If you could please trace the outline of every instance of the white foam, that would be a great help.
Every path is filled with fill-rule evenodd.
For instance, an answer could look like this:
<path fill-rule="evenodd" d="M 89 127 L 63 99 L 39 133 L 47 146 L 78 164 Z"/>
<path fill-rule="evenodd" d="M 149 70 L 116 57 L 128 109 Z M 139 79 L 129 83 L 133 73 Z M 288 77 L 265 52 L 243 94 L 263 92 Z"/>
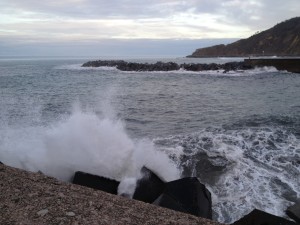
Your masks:
<path fill-rule="evenodd" d="M 137 179 L 136 177 L 124 177 L 121 181 L 118 187 L 118 195 L 122 195 L 128 197 L 128 198 L 132 198 L 134 194 L 134 190 L 136 189 L 136 185 Z"/>
<path fill-rule="evenodd" d="M 214 201 L 214 208 L 219 216 L 218 220 L 224 222 L 230 222 L 235 221 L 255 208 L 280 216 L 285 216 L 284 211 L 291 203 L 282 196 L 283 192 L 278 184 L 274 184 L 274 179 L 277 179 L 286 184 L 288 184 L 292 191 L 296 192 L 299 198 L 300 183 L 293 179 L 293 175 L 288 174 L 292 172 L 286 170 L 286 165 L 280 165 L 279 157 L 294 157 L 297 153 L 295 152 L 299 147 L 300 142 L 292 134 L 287 134 L 286 141 L 288 141 L 281 146 L 278 145 L 272 149 L 268 149 L 268 141 L 275 137 L 278 130 L 261 130 L 257 131 L 253 130 L 248 130 L 244 131 L 236 131 L 232 133 L 225 134 L 225 139 L 219 139 L 224 145 L 214 145 L 215 152 L 212 154 L 217 154 L 221 155 L 230 161 L 235 163 L 233 167 L 221 176 L 217 184 L 212 189 L 217 197 Z M 222 212 L 229 209 L 232 213 L 233 209 L 235 213 L 230 215 L 230 220 L 224 217 Z M 300 173 L 300 165 L 293 167 L 299 175 Z M 245 138 L 245 133 L 250 133 L 251 138 Z M 218 135 L 214 134 L 214 141 L 218 139 Z M 254 149 L 256 141 L 258 143 L 257 150 Z M 251 157 L 243 155 L 248 151 Z M 231 144 L 226 143 L 226 139 L 230 140 Z M 285 163 L 292 164 L 286 161 Z"/>
<path fill-rule="evenodd" d="M 106 117 L 104 113 L 101 118 L 92 112 L 85 112 L 79 107 L 75 107 L 74 111 L 69 117 L 60 120 L 46 127 L 34 127 L 34 126 L 22 128 L 3 127 L 1 130 L 0 149 L 0 158 L 3 163 L 24 169 L 34 171 L 41 171 L 46 174 L 64 180 L 70 180 L 76 171 L 82 171 L 106 177 L 120 181 L 124 179 L 139 177 L 142 166 L 146 166 L 155 172 L 165 180 L 169 181 L 179 177 L 179 173 L 175 165 L 166 154 L 157 150 L 151 141 L 147 140 L 132 140 L 127 134 L 124 125 L 121 120 Z"/>
<path fill-rule="evenodd" d="M 240 70 L 224 72 L 225 71 L 224 69 L 214 70 L 193 71 L 186 70 L 181 68 L 179 70 L 163 71 L 120 71 L 119 69 L 119 72 L 124 73 L 140 73 L 159 74 L 170 75 L 174 74 L 193 75 L 207 75 L 221 77 L 238 77 L 251 76 L 269 73 L 278 72 L 278 70 L 274 67 L 258 67 L 253 69 L 247 70 Z"/>
<path fill-rule="evenodd" d="M 130 158 L 134 147 L 133 143 L 125 133 L 122 123 L 119 121 L 113 121 L 106 119 L 100 120 L 95 114 L 91 114 L 80 112 L 74 112 L 67 121 L 57 124 L 51 129 L 47 131 L 44 141 L 46 149 L 46 156 L 50 163 L 47 169 L 48 174 L 65 180 L 70 178 L 76 170 L 78 170 L 107 177 L 118 180 L 122 178 L 124 171 L 127 167 L 126 163 Z"/>
<path fill-rule="evenodd" d="M 63 65 L 57 66 L 53 69 L 68 70 L 98 70 L 113 71 L 117 70 L 116 67 L 100 66 L 102 67 L 82 67 L 82 64 L 67 64 Z"/>
<path fill-rule="evenodd" d="M 220 222 L 227 223 L 232 223 L 256 208 L 285 218 L 285 211 L 288 206 L 292 204 L 292 199 L 300 198 L 300 181 L 299 183 L 300 171 L 299 159 L 300 151 L 300 140 L 292 134 L 280 128 L 270 128 L 252 128 L 233 130 L 227 130 L 219 128 L 206 129 L 194 134 L 186 136 L 176 136 L 157 141 L 166 144 L 169 149 L 178 149 L 178 154 L 182 154 L 183 158 L 189 161 L 183 161 L 185 167 L 189 168 L 190 176 L 197 176 L 200 172 L 201 176 L 206 176 L 197 167 L 199 152 L 204 153 L 209 156 L 209 160 L 212 165 L 221 166 L 226 166 L 226 169 L 221 172 L 217 180 L 212 184 L 206 183 L 207 188 L 212 192 L 212 198 L 214 215 L 214 219 Z M 180 157 L 177 156 L 174 158 L 180 161 Z M 222 161 L 218 161 L 221 156 Z"/>

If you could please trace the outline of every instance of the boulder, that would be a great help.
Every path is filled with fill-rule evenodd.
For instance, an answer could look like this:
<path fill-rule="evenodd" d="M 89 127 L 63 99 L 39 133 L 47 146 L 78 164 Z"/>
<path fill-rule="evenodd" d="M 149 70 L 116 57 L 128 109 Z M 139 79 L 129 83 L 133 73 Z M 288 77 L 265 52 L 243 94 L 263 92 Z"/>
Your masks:
<path fill-rule="evenodd" d="M 143 167 L 141 171 L 142 175 L 143 175 L 142 178 L 137 181 L 136 187 L 135 191 L 133 195 L 133 199 L 134 199 L 148 203 L 153 203 L 162 193 L 165 187 L 165 182 L 163 181 L 155 174 L 152 171 L 145 167 Z"/>
<path fill-rule="evenodd" d="M 257 209 L 255 209 L 247 215 L 243 217 L 239 220 L 233 223 L 233 225 L 295 225 L 297 224 L 293 222 L 277 216 L 267 213 Z"/>
<path fill-rule="evenodd" d="M 298 223 L 300 223 L 300 200 L 298 200 L 297 203 L 296 203 L 293 205 L 289 207 L 288 208 L 286 211 L 286 213 L 290 218 L 294 220 Z"/>
<path fill-rule="evenodd" d="M 119 182 L 118 181 L 103 177 L 79 171 L 76 171 L 72 183 L 75 184 L 88 187 L 99 190 L 116 195 L 117 194 Z"/>
<path fill-rule="evenodd" d="M 188 177 L 166 183 L 164 191 L 154 202 L 153 204 L 163 207 L 191 214 L 196 216 L 205 218 L 212 219 L 212 209 L 211 194 L 204 185 L 200 183 L 196 177 Z"/>

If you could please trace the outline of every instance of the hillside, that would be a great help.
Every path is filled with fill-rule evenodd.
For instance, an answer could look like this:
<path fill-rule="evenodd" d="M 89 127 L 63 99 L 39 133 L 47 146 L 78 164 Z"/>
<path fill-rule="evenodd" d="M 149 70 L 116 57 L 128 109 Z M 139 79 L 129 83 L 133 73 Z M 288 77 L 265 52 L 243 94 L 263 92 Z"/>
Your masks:
<path fill-rule="evenodd" d="M 233 43 L 226 45 L 218 45 L 210 47 L 197 49 L 192 55 L 186 57 L 237 57 L 260 56 L 300 56 L 300 17 L 296 17 L 285 21 L 278 24 L 272 28 L 259 33 L 252 36 L 246 39 L 242 39 Z"/>

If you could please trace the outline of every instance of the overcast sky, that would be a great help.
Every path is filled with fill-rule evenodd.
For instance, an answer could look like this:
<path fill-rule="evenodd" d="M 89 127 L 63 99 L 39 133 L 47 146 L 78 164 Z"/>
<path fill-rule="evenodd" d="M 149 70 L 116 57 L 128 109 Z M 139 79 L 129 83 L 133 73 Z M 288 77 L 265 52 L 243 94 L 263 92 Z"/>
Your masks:
<path fill-rule="evenodd" d="M 87 55 L 172 55 L 183 56 L 191 53 L 197 48 L 222 43 L 226 44 L 241 38 L 247 38 L 255 33 L 269 28 L 285 20 L 300 15 L 300 0 L 294 0 L 154 0 L 51 0 L 47 1 L 39 0 L 0 0 L 0 55 L 68 55 L 72 56 Z"/>

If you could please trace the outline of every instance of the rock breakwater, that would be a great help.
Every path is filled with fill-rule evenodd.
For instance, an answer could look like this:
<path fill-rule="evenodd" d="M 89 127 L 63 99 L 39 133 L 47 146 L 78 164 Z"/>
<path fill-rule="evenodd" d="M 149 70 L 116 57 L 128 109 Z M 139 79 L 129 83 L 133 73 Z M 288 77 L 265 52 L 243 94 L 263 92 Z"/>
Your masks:
<path fill-rule="evenodd" d="M 189 63 L 179 64 L 172 62 L 157 62 L 152 64 L 148 63 L 142 63 L 128 62 L 121 60 L 99 60 L 95 61 L 90 61 L 83 64 L 82 67 L 115 67 L 122 71 L 176 71 L 181 69 L 188 71 L 193 71 L 197 72 L 198 71 L 221 70 L 224 72 L 240 70 L 247 70 L 255 68 L 252 65 L 246 64 L 243 62 L 230 62 L 223 64 L 209 63 L 211 64 L 193 63 Z"/>

